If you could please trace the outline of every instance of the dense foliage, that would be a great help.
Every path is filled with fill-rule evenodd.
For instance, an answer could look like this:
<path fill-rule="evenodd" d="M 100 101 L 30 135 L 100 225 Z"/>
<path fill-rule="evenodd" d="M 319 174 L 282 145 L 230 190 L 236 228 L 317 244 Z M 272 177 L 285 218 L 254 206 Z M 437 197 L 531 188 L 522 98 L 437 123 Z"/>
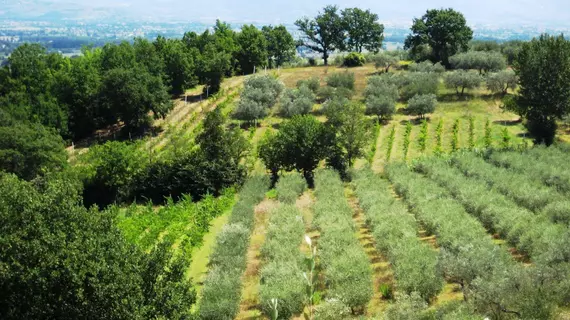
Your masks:
<path fill-rule="evenodd" d="M 361 53 L 363 49 L 373 52 L 378 52 L 382 46 L 384 26 L 378 22 L 378 15 L 372 13 L 368 10 L 365 11 L 358 8 L 348 8 L 339 13 L 338 7 L 329 5 L 324 8 L 314 19 L 307 18 L 299 19 L 295 23 L 303 35 L 302 41 L 302 45 L 313 51 L 321 54 L 325 65 L 328 65 L 330 55 L 335 51 L 341 51 L 347 49 Z"/>
<path fill-rule="evenodd" d="M 65 179 L 47 179 L 35 185 L 21 181 L 11 175 L 1 175 L 0 180 L 0 217 L 2 231 L 0 261 L 2 268 L 0 275 L 0 314 L 3 319 L 46 318 L 74 319 L 78 318 L 115 319 L 142 319 L 166 317 L 173 319 L 187 319 L 190 315 L 190 308 L 197 298 L 184 273 L 189 256 L 173 257 L 168 248 L 172 244 L 167 242 L 153 248 L 150 254 L 146 254 L 126 241 L 115 227 L 112 214 L 87 209 L 82 205 L 75 182 Z"/>
<path fill-rule="evenodd" d="M 430 55 L 426 57 L 434 62 L 441 62 L 445 67 L 450 67 L 450 57 L 459 52 L 467 50 L 469 42 L 472 38 L 473 32 L 467 25 L 463 14 L 452 9 L 435 9 L 427 11 L 421 18 L 415 18 L 411 29 L 412 33 L 405 41 L 405 47 L 411 50 L 411 55 L 416 55 L 426 47 Z"/>
<path fill-rule="evenodd" d="M 561 35 L 556 37 L 543 34 L 541 37 L 524 44 L 517 58 L 514 68 L 520 82 L 520 94 L 509 101 L 506 106 L 510 110 L 519 114 L 527 120 L 527 127 L 538 143 L 552 144 L 555 136 L 557 126 L 556 121 L 567 115 L 570 111 L 570 42 Z"/>

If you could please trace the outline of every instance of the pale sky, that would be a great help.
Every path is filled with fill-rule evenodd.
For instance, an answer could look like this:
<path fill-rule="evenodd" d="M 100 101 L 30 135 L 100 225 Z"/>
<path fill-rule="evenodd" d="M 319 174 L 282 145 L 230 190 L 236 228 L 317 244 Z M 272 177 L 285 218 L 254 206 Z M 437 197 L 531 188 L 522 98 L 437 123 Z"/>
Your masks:
<path fill-rule="evenodd" d="M 145 17 L 157 19 L 190 20 L 207 22 L 218 18 L 229 21 L 255 21 L 267 23 L 291 23 L 303 16 L 313 16 L 327 4 L 335 4 L 342 8 L 356 6 L 363 9 L 369 9 L 378 14 L 382 22 L 411 23 L 412 18 L 421 16 L 427 9 L 451 7 L 464 13 L 470 24 L 517 25 L 553 25 L 570 23 L 570 0 L 406 0 L 390 1 L 370 0 L 349 1 L 335 0 L 205 0 L 200 1 L 194 0 L 0 0 L 0 11 L 5 13 L 0 18 L 7 18 L 6 14 L 17 12 L 24 14 L 41 14 L 51 11 L 82 14 L 88 16 L 94 12 L 108 12 L 116 16 L 126 16 Z"/>

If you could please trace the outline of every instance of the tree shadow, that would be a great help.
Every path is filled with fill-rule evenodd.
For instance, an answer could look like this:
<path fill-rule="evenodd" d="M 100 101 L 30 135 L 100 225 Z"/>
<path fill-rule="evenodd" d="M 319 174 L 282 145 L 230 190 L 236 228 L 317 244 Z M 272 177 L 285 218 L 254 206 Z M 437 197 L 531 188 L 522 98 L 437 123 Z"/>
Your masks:
<path fill-rule="evenodd" d="M 497 120 L 493 121 L 493 124 L 498 125 L 509 127 L 512 126 L 516 126 L 522 123 L 522 119 L 520 117 L 519 119 L 513 120 Z"/>
<path fill-rule="evenodd" d="M 183 95 L 179 96 L 179 100 L 182 101 L 186 101 L 189 103 L 194 103 L 203 100 L 203 98 L 202 94 L 197 94 L 195 95 L 189 95 L 187 96 Z"/>
<path fill-rule="evenodd" d="M 476 97 L 471 93 L 465 93 L 462 95 L 458 95 L 455 93 L 443 93 L 445 94 L 440 94 L 437 96 L 437 100 L 441 102 L 463 102 L 471 100 L 472 100 Z"/>

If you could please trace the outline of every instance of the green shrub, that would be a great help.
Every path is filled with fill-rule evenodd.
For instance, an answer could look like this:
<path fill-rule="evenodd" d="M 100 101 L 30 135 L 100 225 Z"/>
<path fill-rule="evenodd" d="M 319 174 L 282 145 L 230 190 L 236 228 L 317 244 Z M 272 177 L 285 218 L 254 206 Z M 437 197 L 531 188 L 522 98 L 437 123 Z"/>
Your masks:
<path fill-rule="evenodd" d="M 410 295 L 401 295 L 397 298 L 396 303 L 388 307 L 385 314 L 385 318 L 388 320 L 403 320 L 422 319 L 422 313 L 428 308 L 427 304 L 420 296 L 416 294 Z"/>
<path fill-rule="evenodd" d="M 299 195 L 303 193 L 307 187 L 305 179 L 301 175 L 297 174 L 284 175 L 286 176 L 281 177 L 276 186 L 277 193 L 279 201 L 288 204 L 294 204 Z"/>
<path fill-rule="evenodd" d="M 411 115 L 415 115 L 421 117 L 419 118 L 424 118 L 426 114 L 433 113 L 435 110 L 437 102 L 436 96 L 433 94 L 428 94 L 426 95 L 416 95 L 409 100 L 407 110 Z"/>
<path fill-rule="evenodd" d="M 319 92 L 320 86 L 320 79 L 317 77 L 313 77 L 308 79 L 300 80 L 297 83 L 297 88 L 302 88 L 300 87 L 305 86 L 309 88 L 315 95 Z"/>
<path fill-rule="evenodd" d="M 395 140 L 395 136 L 396 130 L 395 126 L 392 126 L 392 128 L 388 137 L 386 153 L 386 162 L 388 162 L 390 161 L 393 148 L 393 145 Z"/>
<path fill-rule="evenodd" d="M 439 78 L 432 73 L 418 72 L 408 73 L 397 76 L 392 77 L 392 81 L 396 81 L 399 85 L 400 91 L 400 98 L 406 101 L 417 95 L 426 95 L 431 94 L 436 95 L 438 91 L 439 83 Z"/>
<path fill-rule="evenodd" d="M 270 301 L 276 298 L 278 302 L 277 307 L 279 319 L 290 319 L 294 314 L 299 314 L 303 311 L 305 298 L 305 284 L 302 271 L 299 267 L 297 261 L 290 261 L 279 260 L 270 262 L 264 266 L 261 272 L 261 283 L 260 290 L 261 308 L 264 314 L 269 315 L 273 314 L 274 307 Z"/>
<path fill-rule="evenodd" d="M 316 100 L 316 96 L 307 86 L 303 85 L 298 89 L 286 89 L 280 100 L 280 114 L 284 117 L 290 118 L 296 115 L 303 115 L 307 114 L 311 112 Z"/>
<path fill-rule="evenodd" d="M 345 67 L 356 67 L 363 66 L 366 62 L 364 56 L 360 53 L 355 52 L 351 52 L 343 58 L 343 63 L 341 64 Z"/>
<path fill-rule="evenodd" d="M 459 133 L 460 119 L 456 119 L 452 128 L 452 132 L 451 149 L 453 153 L 459 149 Z"/>
<path fill-rule="evenodd" d="M 422 124 L 418 138 L 418 146 L 420 150 L 422 153 L 426 151 L 427 147 L 428 135 L 428 123 L 426 119 L 422 120 Z"/>
<path fill-rule="evenodd" d="M 440 63 L 439 62 L 434 64 L 431 62 L 427 60 L 419 63 L 413 63 L 409 65 L 408 70 L 411 72 L 416 72 L 435 73 L 444 73 L 445 71 L 445 67 Z"/>
<path fill-rule="evenodd" d="M 390 284 L 386 284 L 384 283 L 379 286 L 379 290 L 382 295 L 383 298 L 387 300 L 391 300 L 392 299 L 394 294 L 393 292 L 393 288 Z"/>
<path fill-rule="evenodd" d="M 438 122 L 438 126 L 436 128 L 436 143 L 434 148 L 434 152 L 436 155 L 439 154 L 443 153 L 442 143 L 443 131 L 443 119 L 442 119 Z"/>
<path fill-rule="evenodd" d="M 412 129 L 412 125 L 410 121 L 406 124 L 406 128 L 404 134 L 403 150 L 404 156 L 404 161 L 407 160 L 408 153 L 410 142 L 410 137 Z"/>
<path fill-rule="evenodd" d="M 383 119 L 390 119 L 396 111 L 396 102 L 398 98 L 398 90 L 396 86 L 387 82 L 384 77 L 376 76 L 369 78 L 367 86 L 364 93 L 366 100 L 366 113 L 378 116 L 379 121 Z"/>
<path fill-rule="evenodd" d="M 473 72 L 466 71 L 460 70 L 458 71 L 450 72 L 446 74 L 445 80 L 445 84 L 447 88 L 455 90 L 458 96 L 463 97 L 466 89 L 475 89 L 479 87 L 484 79 L 478 74 Z"/>
<path fill-rule="evenodd" d="M 351 72 L 337 72 L 329 75 L 326 80 L 328 86 L 335 88 L 344 88 L 353 91 L 355 86 L 355 74 Z"/>
<path fill-rule="evenodd" d="M 351 312 L 350 308 L 341 301 L 337 299 L 330 299 L 325 302 L 319 305 L 315 308 L 314 315 L 314 320 L 342 320 L 350 317 Z"/>
<path fill-rule="evenodd" d="M 545 215 L 549 217 L 553 221 L 557 223 L 561 223 L 570 226 L 570 201 L 565 200 L 563 201 L 558 201 L 550 203 L 545 207 L 543 211 Z"/>
<path fill-rule="evenodd" d="M 492 146 L 492 139 L 493 141 L 492 134 L 492 130 L 491 126 L 490 121 L 488 118 L 485 124 L 485 134 L 484 139 L 485 147 L 487 148 L 491 148 Z"/>

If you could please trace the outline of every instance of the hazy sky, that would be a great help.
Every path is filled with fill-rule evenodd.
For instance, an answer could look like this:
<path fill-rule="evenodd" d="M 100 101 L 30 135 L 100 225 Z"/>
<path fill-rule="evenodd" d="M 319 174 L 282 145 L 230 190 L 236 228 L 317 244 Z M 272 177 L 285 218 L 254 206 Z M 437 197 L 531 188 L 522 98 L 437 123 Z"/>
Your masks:
<path fill-rule="evenodd" d="M 370 9 L 379 15 L 381 20 L 387 22 L 406 23 L 411 22 L 412 18 L 420 16 L 429 8 L 451 7 L 464 13 L 470 24 L 516 25 L 523 24 L 541 25 L 564 24 L 570 23 L 570 0 L 396 0 L 381 1 L 377 0 L 344 1 L 318 0 L 205 0 L 201 1 L 193 0 L 0 0 L 0 13 L 9 14 L 14 10 L 28 14 L 42 14 L 50 11 L 82 14 L 88 16 L 94 12 L 107 12 L 117 15 L 162 19 L 210 21 L 217 18 L 232 21 L 256 21 L 268 23 L 290 23 L 305 15 L 312 16 L 327 4 L 335 4 L 341 7 L 359 7 L 365 9 Z"/>

